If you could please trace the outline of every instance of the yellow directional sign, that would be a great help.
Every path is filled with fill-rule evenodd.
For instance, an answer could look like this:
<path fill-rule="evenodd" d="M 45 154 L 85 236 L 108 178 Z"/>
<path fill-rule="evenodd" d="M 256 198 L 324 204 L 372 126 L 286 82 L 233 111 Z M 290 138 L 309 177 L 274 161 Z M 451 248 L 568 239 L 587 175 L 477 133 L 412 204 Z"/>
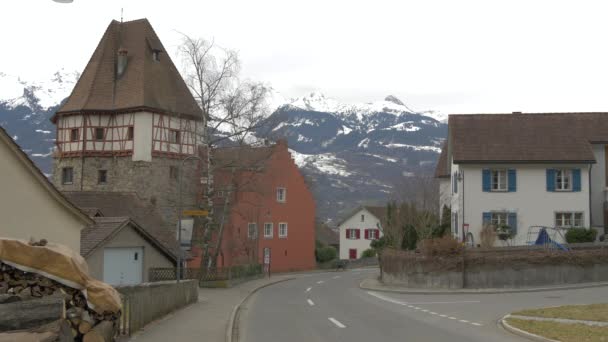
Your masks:
<path fill-rule="evenodd" d="M 185 216 L 208 216 L 208 211 L 206 210 L 185 210 L 181 213 Z"/>

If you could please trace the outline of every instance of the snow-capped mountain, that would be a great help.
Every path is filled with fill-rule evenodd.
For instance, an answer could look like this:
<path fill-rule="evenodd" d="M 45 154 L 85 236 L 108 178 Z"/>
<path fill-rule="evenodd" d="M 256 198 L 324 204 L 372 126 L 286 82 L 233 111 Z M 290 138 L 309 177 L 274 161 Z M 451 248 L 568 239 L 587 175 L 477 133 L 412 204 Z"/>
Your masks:
<path fill-rule="evenodd" d="M 345 213 L 360 204 L 384 204 L 398 182 L 405 177 L 422 174 L 431 174 L 447 131 L 443 115 L 431 112 L 413 112 L 398 98 L 391 96 L 372 103 L 346 104 L 317 92 L 301 98 L 286 100 L 275 93 L 269 104 L 275 109 L 267 120 L 268 124 L 256 132 L 258 138 L 286 138 L 295 160 L 307 178 L 311 181 L 317 204 L 317 214 L 319 218 L 336 222 Z M 52 173 L 52 152 L 55 136 L 55 127 L 49 120 L 60 104 L 69 94 L 78 78 L 78 74 L 61 71 L 40 80 L 27 80 L 0 71 L 0 125 L 9 133 L 45 174 Z"/>
<path fill-rule="evenodd" d="M 0 71 L 0 124 L 16 141 L 45 174 L 50 174 L 52 163 L 51 151 L 54 145 L 55 133 L 55 127 L 49 120 L 60 103 L 69 95 L 79 76 L 77 73 L 61 70 L 41 80 L 28 80 Z"/>
<path fill-rule="evenodd" d="M 290 100 L 283 104 L 274 102 L 277 108 L 268 119 L 268 125 L 258 133 L 275 139 L 283 138 L 287 139 L 295 161 L 307 177 L 312 180 L 317 204 L 317 214 L 322 218 L 335 220 L 359 204 L 382 204 L 386 202 L 397 184 L 407 177 L 432 174 L 443 141 L 447 134 L 446 118 L 438 112 L 413 112 L 404 103 L 391 94 L 382 100 L 370 103 L 346 104 L 316 92 L 304 97 Z"/>

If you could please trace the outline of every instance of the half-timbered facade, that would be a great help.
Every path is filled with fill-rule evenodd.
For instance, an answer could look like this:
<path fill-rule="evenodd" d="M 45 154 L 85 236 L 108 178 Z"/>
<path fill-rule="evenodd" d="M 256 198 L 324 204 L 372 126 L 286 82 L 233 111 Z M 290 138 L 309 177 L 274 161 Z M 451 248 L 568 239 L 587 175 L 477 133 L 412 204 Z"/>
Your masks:
<path fill-rule="evenodd" d="M 202 112 L 150 24 L 146 19 L 127 22 L 111 22 L 70 96 L 52 118 L 57 128 L 53 181 L 61 191 L 101 191 L 134 192 L 142 199 L 155 205 L 166 222 L 166 226 L 175 229 L 177 215 L 179 166 L 185 157 L 198 155 L 197 148 L 202 143 L 201 124 Z M 189 162 L 183 172 L 184 182 L 183 209 L 196 208 L 197 188 L 191 184 L 201 184 L 197 163 Z"/>

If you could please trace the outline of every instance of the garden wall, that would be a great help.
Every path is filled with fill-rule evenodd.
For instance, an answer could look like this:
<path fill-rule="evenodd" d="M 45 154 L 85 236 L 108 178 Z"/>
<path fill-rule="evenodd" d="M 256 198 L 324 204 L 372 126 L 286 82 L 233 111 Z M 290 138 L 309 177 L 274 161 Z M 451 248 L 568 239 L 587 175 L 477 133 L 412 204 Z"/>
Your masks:
<path fill-rule="evenodd" d="M 455 289 L 460 288 L 520 288 L 608 281 L 608 245 L 580 244 L 572 247 L 570 251 L 545 250 L 541 247 L 510 247 L 487 249 L 468 249 L 455 254 L 427 256 L 414 252 L 389 250 L 384 252 L 382 258 L 382 280 L 385 284 L 419 288 Z"/>

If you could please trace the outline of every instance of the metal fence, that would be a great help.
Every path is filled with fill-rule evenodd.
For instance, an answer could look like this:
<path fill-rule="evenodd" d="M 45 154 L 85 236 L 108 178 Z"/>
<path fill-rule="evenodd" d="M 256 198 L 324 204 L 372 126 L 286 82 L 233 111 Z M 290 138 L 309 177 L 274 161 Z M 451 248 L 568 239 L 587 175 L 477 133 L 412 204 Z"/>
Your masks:
<path fill-rule="evenodd" d="M 250 265 L 240 265 L 224 268 L 219 268 L 206 270 L 204 269 L 201 275 L 201 268 L 186 268 L 182 270 L 182 275 L 181 279 L 196 279 L 202 282 L 211 281 L 221 281 L 253 277 L 262 274 L 262 265 L 256 264 Z M 175 268 L 151 268 L 149 271 L 149 278 L 150 282 L 164 281 L 171 280 L 175 280 L 177 272 Z"/>

